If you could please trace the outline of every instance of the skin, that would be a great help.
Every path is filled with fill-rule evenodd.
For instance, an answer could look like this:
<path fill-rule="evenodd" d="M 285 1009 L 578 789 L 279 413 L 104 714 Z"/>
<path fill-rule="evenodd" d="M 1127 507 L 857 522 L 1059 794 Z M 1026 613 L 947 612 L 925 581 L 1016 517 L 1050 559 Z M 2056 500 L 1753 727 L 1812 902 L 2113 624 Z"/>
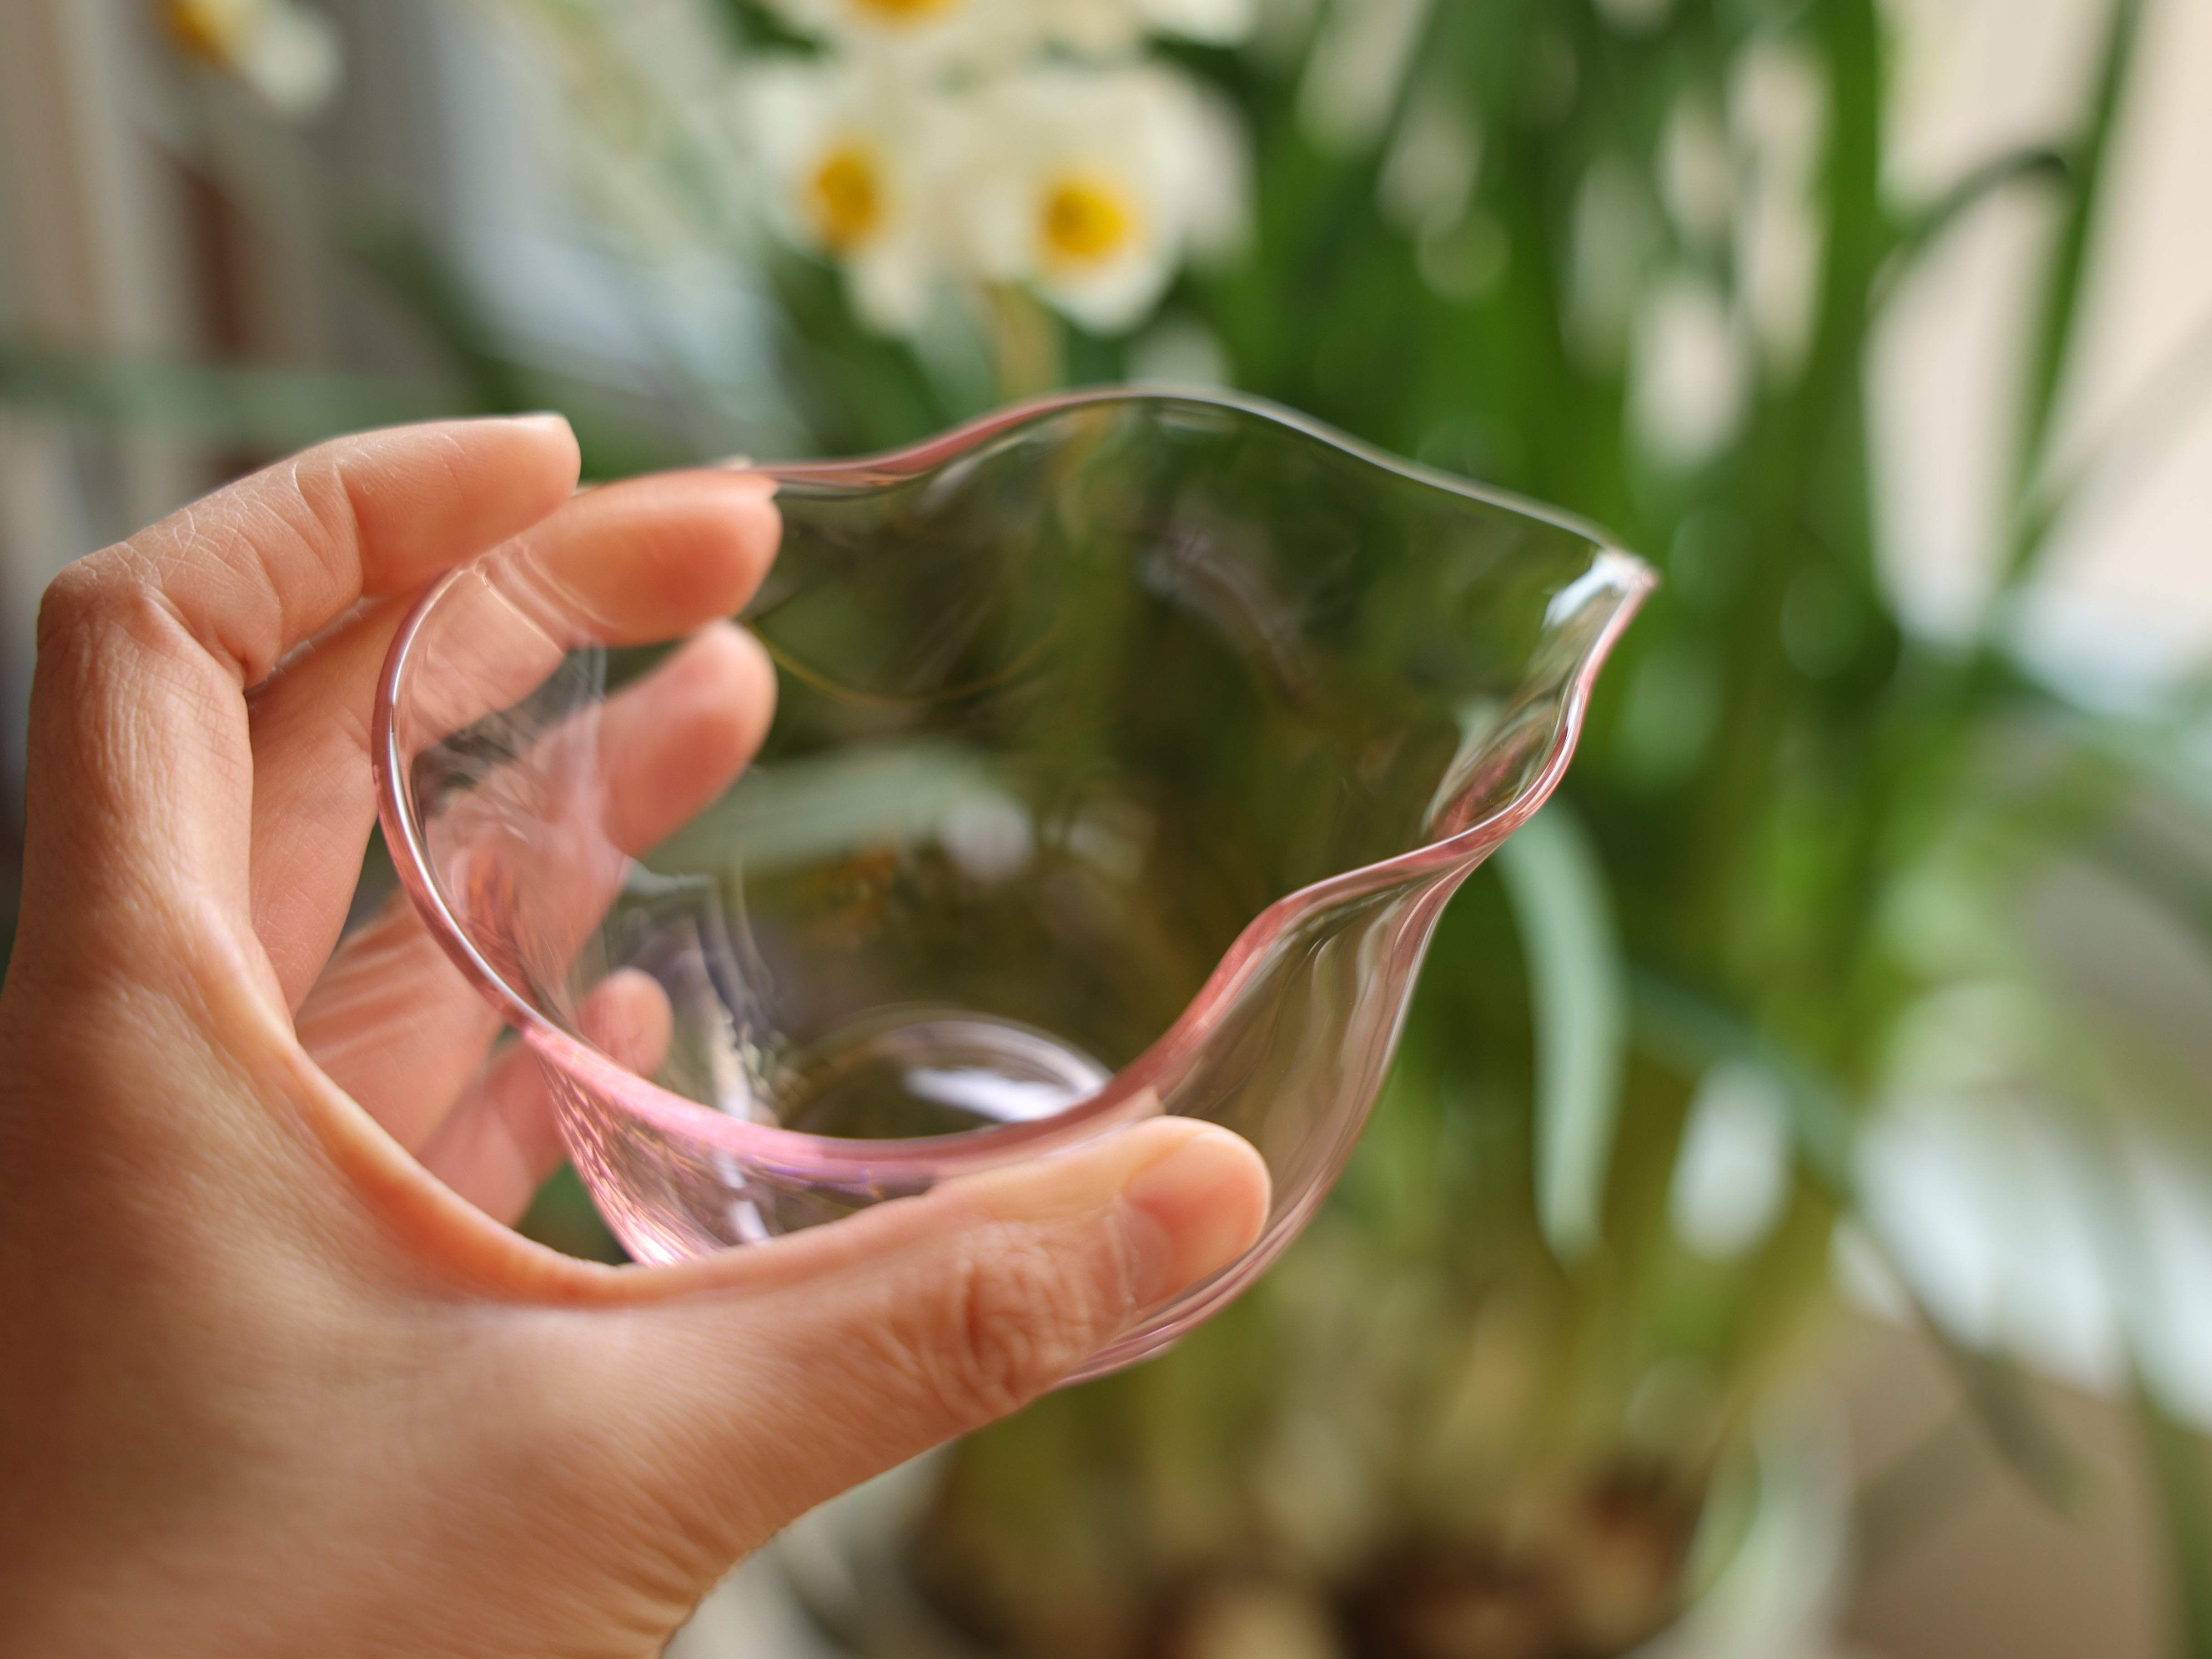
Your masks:
<path fill-rule="evenodd" d="M 814 1504 L 1046 1390 L 1150 1304 L 1228 1262 L 1256 1235 L 1267 1204 L 1265 1167 L 1243 1140 L 1189 1120 L 1156 1120 L 1066 1155 L 961 1182 L 775 1243 L 670 1267 L 607 1269 L 541 1249 L 507 1228 L 561 1153 L 531 1061 L 510 1048 L 486 1061 L 494 1019 L 403 906 L 338 943 L 374 804 L 366 751 L 375 673 L 409 599 L 445 568 L 504 543 L 557 576 L 607 622 L 645 637 L 697 636 L 635 699 L 620 844 L 646 843 L 720 790 L 767 729 L 775 681 L 756 645 L 726 623 L 772 559 L 779 523 L 764 480 L 724 471 L 670 475 L 575 495 L 576 447 L 558 418 L 437 423 L 338 440 L 243 481 L 64 572 L 42 605 L 29 750 L 24 900 L 0 1031 L 0 1651 L 58 1655 L 633 1655 L 653 1653 L 732 1563 Z M 666 1039 L 666 1008 L 647 982 L 615 979 L 585 1014 L 603 1047 L 646 1064 Z"/>

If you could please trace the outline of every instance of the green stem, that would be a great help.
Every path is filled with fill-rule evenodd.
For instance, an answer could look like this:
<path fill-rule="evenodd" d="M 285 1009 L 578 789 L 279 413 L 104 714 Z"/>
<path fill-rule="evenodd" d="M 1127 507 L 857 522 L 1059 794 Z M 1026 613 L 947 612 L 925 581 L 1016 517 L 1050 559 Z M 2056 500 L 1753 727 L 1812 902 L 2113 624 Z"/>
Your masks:
<path fill-rule="evenodd" d="M 1033 397 L 1056 388 L 1062 383 L 1064 365 L 1058 319 L 1026 290 L 1012 284 L 996 284 L 988 290 L 992 349 L 1000 398 L 1009 402 Z"/>
<path fill-rule="evenodd" d="M 2208 1472 L 2206 1443 L 2201 1437 L 2174 1419 L 2140 1382 L 2136 1391 L 2136 1419 L 2165 1530 L 2177 1622 L 2174 1652 L 2182 1659 L 2212 1659 L 2212 1472 Z"/>
<path fill-rule="evenodd" d="M 1899 231 L 1895 252 L 1901 264 L 1911 260 L 1937 241 L 1985 198 L 2018 182 L 2038 181 L 2063 185 L 2072 177 L 2068 155 L 2056 149 L 2039 145 L 1999 156 L 1972 172 L 1927 210 Z"/>
<path fill-rule="evenodd" d="M 2142 0 L 2114 0 L 2088 125 L 2072 155 L 2072 190 L 2051 268 L 2032 346 L 2027 394 L 2014 461 L 2016 520 L 2003 574 L 2003 589 L 2012 589 L 2029 573 L 2045 542 L 2049 518 L 2027 510 L 2051 434 L 2060 386 L 2079 323 L 2081 303 L 2101 185 L 2141 25 Z"/>
<path fill-rule="evenodd" d="M 1893 238 L 1880 203 L 1881 112 L 1885 91 L 1879 22 L 1872 0 L 1823 0 L 1807 19 L 1832 74 L 1835 121 L 1821 184 L 1826 231 L 1816 326 L 1804 374 L 1794 389 L 1753 422 L 1739 494 L 1755 550 L 1753 574 L 1738 599 L 1741 646 L 1729 665 L 1723 720 L 1701 786 L 1700 865 L 1686 887 L 1685 938 L 1712 938 L 1709 918 L 1729 915 L 1742 871 L 1755 860 L 1784 744 L 1803 702 L 1803 684 L 1784 653 L 1779 623 L 1787 596 L 1808 558 L 1808 528 L 1843 499 L 1863 504 L 1833 537 L 1855 580 L 1871 583 L 1871 551 L 1863 504 L 1867 493 L 1860 386 L 1876 278 Z M 1854 810 L 1868 837 L 1880 833 L 1882 804 L 1863 800 Z"/>

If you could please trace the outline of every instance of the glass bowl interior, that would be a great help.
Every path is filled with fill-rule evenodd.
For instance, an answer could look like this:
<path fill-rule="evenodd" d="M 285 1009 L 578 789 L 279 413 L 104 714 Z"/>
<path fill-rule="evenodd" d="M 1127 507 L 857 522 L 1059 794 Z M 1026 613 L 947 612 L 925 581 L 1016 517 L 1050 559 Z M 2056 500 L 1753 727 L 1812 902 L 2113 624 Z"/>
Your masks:
<path fill-rule="evenodd" d="M 1270 1159 L 1282 1237 L 1318 1199 L 1373 1099 L 1426 933 L 1452 885 L 1537 806 L 1565 764 L 1591 676 L 1650 580 L 1643 567 L 1566 517 L 1383 458 L 1280 412 L 1221 399 L 1123 392 L 1073 395 L 1004 414 L 891 458 L 776 469 L 784 545 L 743 619 L 777 666 L 774 725 L 755 763 L 672 834 L 624 845 L 623 755 L 682 642 L 605 637 L 586 605 L 516 553 L 495 554 L 445 580 L 395 642 L 378 715 L 386 827 L 404 881 L 441 940 L 546 1061 L 580 1168 L 632 1252 L 657 1260 L 769 1237 L 1157 1110 L 1229 1121 Z M 594 1041 L 594 1007 L 617 977 L 666 1002 L 668 1039 L 645 1054 Z"/>

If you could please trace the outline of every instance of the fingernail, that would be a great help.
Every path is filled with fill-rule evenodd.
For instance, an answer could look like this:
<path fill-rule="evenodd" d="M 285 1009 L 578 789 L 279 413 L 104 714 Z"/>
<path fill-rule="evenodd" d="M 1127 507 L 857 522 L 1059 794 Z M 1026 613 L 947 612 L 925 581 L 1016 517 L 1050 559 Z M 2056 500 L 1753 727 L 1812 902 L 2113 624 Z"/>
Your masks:
<path fill-rule="evenodd" d="M 1227 1130 L 1200 1125 L 1187 1139 L 1133 1174 L 1121 1190 L 1122 1217 L 1132 1253 L 1133 1285 L 1139 1307 L 1149 1307 L 1230 1265 L 1253 1243 L 1266 1218 L 1268 1187 L 1264 1166 L 1252 1146 Z"/>

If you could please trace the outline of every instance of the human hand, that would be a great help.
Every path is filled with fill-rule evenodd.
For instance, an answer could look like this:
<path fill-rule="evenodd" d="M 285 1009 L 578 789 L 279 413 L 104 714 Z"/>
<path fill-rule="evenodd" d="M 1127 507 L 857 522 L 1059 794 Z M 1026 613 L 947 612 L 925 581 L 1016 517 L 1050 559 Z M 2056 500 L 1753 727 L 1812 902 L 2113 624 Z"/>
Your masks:
<path fill-rule="evenodd" d="M 765 731 L 775 682 L 756 644 L 727 623 L 771 559 L 778 524 L 765 480 L 714 471 L 640 480 L 572 496 L 577 452 L 563 422 L 544 419 L 442 423 L 337 441 L 229 488 L 64 574 L 43 606 L 31 723 L 24 901 L 0 1016 L 0 1646 L 20 1653 L 626 1655 L 653 1652 L 730 1564 L 815 1503 L 1048 1389 L 1149 1304 L 1229 1262 L 1255 1236 L 1267 1206 L 1265 1167 L 1227 1131 L 1172 1118 L 763 1246 L 671 1267 L 609 1269 L 553 1255 L 506 1228 L 561 1156 L 546 1092 L 519 1047 L 487 1058 L 493 1019 L 401 905 L 334 949 L 374 814 L 367 727 L 374 678 L 409 597 L 449 565 L 506 541 L 601 614 L 655 637 L 704 630 L 629 695 L 623 840 L 646 845 L 722 790 Z M 665 1006 L 645 984 L 617 981 L 587 1015 L 603 1047 L 645 1066 L 665 1038 Z"/>

